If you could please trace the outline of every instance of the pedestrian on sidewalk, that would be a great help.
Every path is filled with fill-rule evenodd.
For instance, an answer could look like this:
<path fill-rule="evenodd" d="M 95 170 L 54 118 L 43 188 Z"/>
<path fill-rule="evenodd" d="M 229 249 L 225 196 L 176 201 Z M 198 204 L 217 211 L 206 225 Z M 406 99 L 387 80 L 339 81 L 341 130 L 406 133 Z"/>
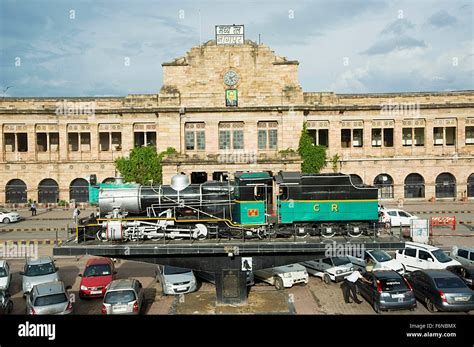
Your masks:
<path fill-rule="evenodd" d="M 78 223 L 78 218 L 80 214 L 80 211 L 78 207 L 76 205 L 75 208 L 73 212 L 73 219 L 75 224 L 77 225 Z"/>
<path fill-rule="evenodd" d="M 35 200 L 31 205 L 30 209 L 32 214 L 32 216 L 36 216 L 37 215 L 37 211 L 36 202 Z"/>
<path fill-rule="evenodd" d="M 352 296 L 354 300 L 357 304 L 361 304 L 363 302 L 362 301 L 358 299 L 356 291 L 356 283 L 359 279 L 365 282 L 370 284 L 371 282 L 364 278 L 359 271 L 356 270 L 351 273 L 351 275 L 347 276 L 341 286 L 343 293 L 345 303 L 351 303 L 350 298 L 350 291 L 352 294 Z"/>

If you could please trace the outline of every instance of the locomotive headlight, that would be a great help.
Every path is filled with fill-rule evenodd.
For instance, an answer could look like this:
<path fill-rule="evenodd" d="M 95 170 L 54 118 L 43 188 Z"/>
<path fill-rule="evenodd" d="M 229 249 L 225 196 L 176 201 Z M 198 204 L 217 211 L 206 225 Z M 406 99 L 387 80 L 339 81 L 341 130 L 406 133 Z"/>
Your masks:
<path fill-rule="evenodd" d="M 336 274 L 341 274 L 342 272 L 342 270 L 338 270 L 337 269 Z"/>

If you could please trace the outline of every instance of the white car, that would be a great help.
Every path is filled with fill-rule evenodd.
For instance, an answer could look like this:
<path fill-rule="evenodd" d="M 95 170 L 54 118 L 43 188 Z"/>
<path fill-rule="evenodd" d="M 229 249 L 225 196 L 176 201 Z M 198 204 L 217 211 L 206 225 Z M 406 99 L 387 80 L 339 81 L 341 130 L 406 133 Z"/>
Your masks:
<path fill-rule="evenodd" d="M 157 273 L 157 279 L 162 285 L 163 294 L 167 295 L 182 294 L 189 293 L 195 291 L 197 287 L 196 283 L 196 279 L 193 271 L 189 269 L 182 268 L 170 266 L 165 266 L 159 265 Z"/>
<path fill-rule="evenodd" d="M 260 280 L 275 286 L 276 290 L 281 290 L 285 288 L 289 288 L 293 286 L 293 284 L 301 283 L 306 284 L 308 283 L 308 274 L 305 267 L 297 263 L 293 264 L 266 269 L 258 270 L 254 271 L 254 277 Z"/>
<path fill-rule="evenodd" d="M 350 274 L 354 271 L 354 267 L 348 257 L 327 257 L 322 259 L 303 262 L 299 264 L 303 265 L 307 270 L 307 272 L 314 276 L 319 277 L 327 284 L 331 284 L 331 281 L 337 282 L 341 281 Z"/>
<path fill-rule="evenodd" d="M 17 222 L 21 220 L 21 218 L 20 214 L 1 208 L 0 211 L 0 223 L 8 224 L 12 222 Z"/>
<path fill-rule="evenodd" d="M 454 246 L 452 249 L 451 255 L 454 259 L 458 261 L 463 265 L 474 265 L 474 248 L 462 247 L 458 247 Z"/>
<path fill-rule="evenodd" d="M 449 266 L 460 265 L 460 263 L 448 256 L 440 249 L 436 247 L 428 245 L 412 242 L 405 242 L 406 249 L 396 251 L 396 259 L 402 263 L 407 271 L 423 270 L 430 269 L 445 269 Z"/>
<path fill-rule="evenodd" d="M 390 223 L 392 227 L 406 226 L 410 226 L 410 221 L 413 219 L 418 219 L 418 217 L 407 212 L 399 209 L 383 209 L 382 212 L 387 215 L 390 219 Z"/>
<path fill-rule="evenodd" d="M 350 260 L 358 270 L 364 270 L 368 271 L 367 266 L 372 267 L 373 270 L 383 269 L 395 271 L 403 275 L 405 272 L 405 267 L 400 261 L 395 259 L 389 254 L 383 250 L 376 249 L 372 250 L 368 250 L 364 252 L 364 259 L 350 256 L 348 257 Z"/>
<path fill-rule="evenodd" d="M 4 290 L 8 291 L 9 288 L 12 281 L 12 276 L 8 262 L 4 260 L 0 260 L 0 290 Z"/>

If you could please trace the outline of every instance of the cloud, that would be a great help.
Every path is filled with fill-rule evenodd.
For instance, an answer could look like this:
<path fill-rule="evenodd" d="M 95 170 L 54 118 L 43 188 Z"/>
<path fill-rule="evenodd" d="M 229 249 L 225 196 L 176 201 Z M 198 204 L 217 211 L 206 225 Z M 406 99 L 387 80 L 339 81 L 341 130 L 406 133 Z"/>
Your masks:
<path fill-rule="evenodd" d="M 400 37 L 394 37 L 376 42 L 376 43 L 366 50 L 361 53 L 369 55 L 386 54 L 396 50 L 412 49 L 417 48 L 422 48 L 426 47 L 426 43 L 422 40 L 418 40 L 414 38 L 406 36 Z"/>
<path fill-rule="evenodd" d="M 397 19 L 391 23 L 381 31 L 381 35 L 400 35 L 405 33 L 411 29 L 415 28 L 415 26 L 413 23 L 406 19 Z"/>
<path fill-rule="evenodd" d="M 440 10 L 428 18 L 427 22 L 432 26 L 440 28 L 441 27 L 451 26 L 456 23 L 457 23 L 457 19 L 444 10 Z"/>

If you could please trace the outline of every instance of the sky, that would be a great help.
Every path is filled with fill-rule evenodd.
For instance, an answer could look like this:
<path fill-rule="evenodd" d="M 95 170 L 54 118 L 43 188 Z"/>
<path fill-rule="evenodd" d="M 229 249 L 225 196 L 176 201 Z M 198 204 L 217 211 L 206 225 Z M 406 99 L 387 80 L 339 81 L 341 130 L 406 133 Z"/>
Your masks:
<path fill-rule="evenodd" d="M 244 24 L 246 38 L 269 45 L 276 54 L 300 62 L 298 78 L 304 91 L 332 91 L 338 93 L 368 93 L 461 90 L 474 89 L 474 2 L 461 0 L 438 1 L 418 0 L 317 0 L 313 1 L 249 0 L 194 1 L 94 0 L 0 0 L 0 96 L 124 96 L 128 94 L 157 94 L 162 86 L 162 63 L 184 55 L 192 47 L 215 38 L 214 27 L 219 24 Z"/>

